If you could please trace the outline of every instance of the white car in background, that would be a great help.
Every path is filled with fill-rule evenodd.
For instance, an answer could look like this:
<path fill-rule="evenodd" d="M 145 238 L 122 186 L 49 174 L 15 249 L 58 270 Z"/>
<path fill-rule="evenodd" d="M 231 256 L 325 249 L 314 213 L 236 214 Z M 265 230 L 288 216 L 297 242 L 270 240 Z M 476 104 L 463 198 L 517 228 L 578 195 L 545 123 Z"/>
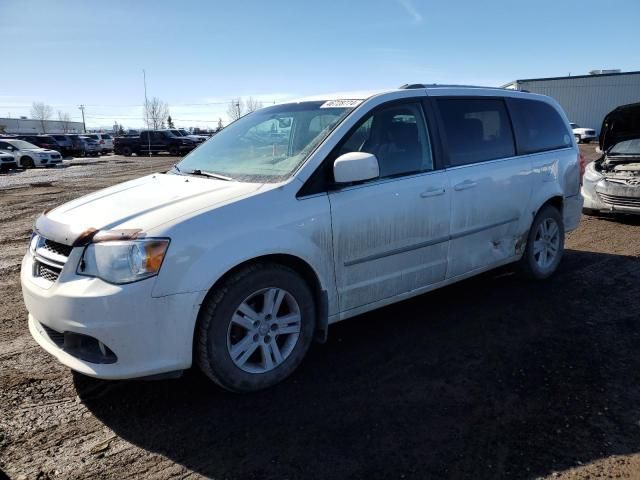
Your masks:
<path fill-rule="evenodd" d="M 17 161 L 17 165 L 21 168 L 29 168 L 53 166 L 62 163 L 62 156 L 59 151 L 41 148 L 23 140 L 7 138 L 0 138 L 0 151 L 4 151 L 11 152 L 15 157 Z"/>
<path fill-rule="evenodd" d="M 113 153 L 113 138 L 110 134 L 102 133 L 95 133 L 93 134 L 84 134 L 83 136 L 91 139 L 95 141 L 100 147 L 100 153 L 104 154 Z"/>
<path fill-rule="evenodd" d="M 589 143 L 596 138 L 596 133 L 595 129 L 591 128 L 584 128 L 575 123 L 570 123 L 571 128 L 577 143 Z"/>

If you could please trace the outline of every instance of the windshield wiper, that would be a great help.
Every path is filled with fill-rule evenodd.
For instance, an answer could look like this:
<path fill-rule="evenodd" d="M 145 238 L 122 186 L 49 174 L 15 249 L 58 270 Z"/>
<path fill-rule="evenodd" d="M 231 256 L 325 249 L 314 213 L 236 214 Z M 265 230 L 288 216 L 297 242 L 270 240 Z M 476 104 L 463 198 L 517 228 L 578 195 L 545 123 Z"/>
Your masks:
<path fill-rule="evenodd" d="M 206 171 L 203 171 L 199 169 L 195 169 L 190 172 L 187 172 L 192 175 L 203 176 L 205 177 L 218 179 L 226 181 L 230 181 L 234 180 L 230 177 L 225 176 L 218 174 Z"/>

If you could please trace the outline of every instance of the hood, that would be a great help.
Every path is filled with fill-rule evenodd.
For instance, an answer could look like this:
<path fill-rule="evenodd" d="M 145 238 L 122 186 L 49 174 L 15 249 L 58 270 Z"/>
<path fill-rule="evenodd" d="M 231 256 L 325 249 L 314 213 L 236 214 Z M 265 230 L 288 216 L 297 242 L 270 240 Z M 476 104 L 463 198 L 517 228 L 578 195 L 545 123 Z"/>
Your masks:
<path fill-rule="evenodd" d="M 120 184 L 82 197 L 62 205 L 41 216 L 36 223 L 36 230 L 44 236 L 52 240 L 67 244 L 75 242 L 84 231 L 92 230 L 138 229 L 146 231 L 180 217 L 200 210 L 211 209 L 259 190 L 262 184 L 236 182 L 205 178 L 158 173 Z"/>
<path fill-rule="evenodd" d="M 640 103 L 636 103 L 617 107 L 606 115 L 602 125 L 599 139 L 600 149 L 605 152 L 619 142 L 636 138 L 640 138 Z"/>

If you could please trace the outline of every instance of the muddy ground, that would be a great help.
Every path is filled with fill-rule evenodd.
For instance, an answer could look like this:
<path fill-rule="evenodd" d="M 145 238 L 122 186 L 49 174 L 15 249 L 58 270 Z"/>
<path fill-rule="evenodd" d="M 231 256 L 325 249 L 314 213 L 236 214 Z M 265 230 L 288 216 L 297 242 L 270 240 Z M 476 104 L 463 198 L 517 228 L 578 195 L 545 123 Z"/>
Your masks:
<path fill-rule="evenodd" d="M 164 156 L 150 159 L 110 157 L 53 170 L 21 172 L 0 176 L 0 469 L 12 478 L 376 478 L 640 478 L 640 219 L 584 217 L 579 229 L 568 236 L 566 256 L 557 275 L 547 282 L 531 283 L 504 269 L 332 326 L 327 345 L 315 345 L 300 369 L 286 383 L 254 395 L 235 395 L 218 389 L 194 370 L 178 380 L 103 382 L 72 374 L 36 345 L 28 334 L 18 278 L 20 262 L 34 218 L 45 209 L 94 190 L 150 172 L 163 170 L 176 160 Z M 593 159 L 593 145 L 583 148 Z"/>

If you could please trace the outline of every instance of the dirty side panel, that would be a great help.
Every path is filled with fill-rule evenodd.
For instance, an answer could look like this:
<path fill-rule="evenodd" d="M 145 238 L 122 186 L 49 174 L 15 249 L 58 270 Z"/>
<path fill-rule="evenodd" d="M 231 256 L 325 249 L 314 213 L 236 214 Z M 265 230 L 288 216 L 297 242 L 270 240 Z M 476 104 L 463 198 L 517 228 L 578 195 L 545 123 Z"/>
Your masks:
<path fill-rule="evenodd" d="M 515 157 L 452 168 L 448 170 L 452 188 L 451 238 L 447 278 L 458 276 L 470 271 L 490 265 L 520 254 L 524 245 L 523 238 L 529 228 L 530 220 L 526 213 L 531 198 L 531 163 L 527 157 Z"/>
<path fill-rule="evenodd" d="M 344 189 L 330 194 L 337 284 L 341 311 L 346 310 L 400 294 L 444 279 L 447 259 L 450 199 L 445 172 L 440 171 Z M 435 190 L 442 191 L 438 195 L 424 196 L 424 192 Z"/>

